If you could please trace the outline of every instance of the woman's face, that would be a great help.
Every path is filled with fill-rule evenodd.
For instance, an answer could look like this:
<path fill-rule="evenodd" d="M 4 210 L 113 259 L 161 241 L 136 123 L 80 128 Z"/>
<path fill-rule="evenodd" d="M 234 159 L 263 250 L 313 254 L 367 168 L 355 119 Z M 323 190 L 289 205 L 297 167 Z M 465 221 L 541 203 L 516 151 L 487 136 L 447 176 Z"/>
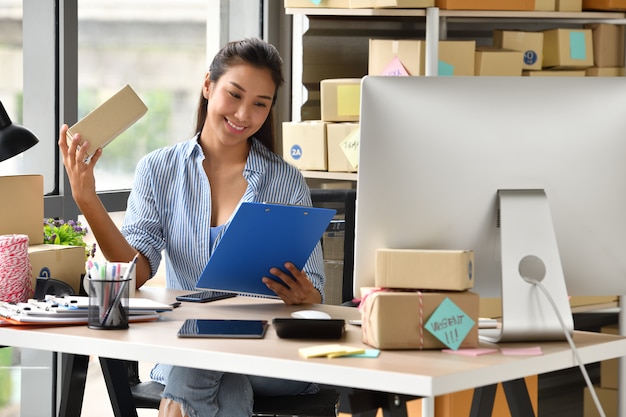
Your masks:
<path fill-rule="evenodd" d="M 225 72 L 217 82 L 211 82 L 208 73 L 204 84 L 204 95 L 208 98 L 207 117 L 204 129 L 208 128 L 211 140 L 217 140 L 224 145 L 234 145 L 242 143 L 259 130 L 268 116 L 276 87 L 268 69 L 261 69 L 245 64 L 241 64 L 232 67 Z"/>

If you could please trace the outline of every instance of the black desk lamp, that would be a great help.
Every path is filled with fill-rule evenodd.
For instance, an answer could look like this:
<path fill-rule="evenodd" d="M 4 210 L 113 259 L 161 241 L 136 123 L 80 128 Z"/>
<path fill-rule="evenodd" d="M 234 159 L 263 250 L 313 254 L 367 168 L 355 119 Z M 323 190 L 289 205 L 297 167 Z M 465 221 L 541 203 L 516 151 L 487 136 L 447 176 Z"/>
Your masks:
<path fill-rule="evenodd" d="M 27 129 L 13 124 L 5 110 L 1 102 L 0 103 L 0 162 L 4 161 L 25 151 L 35 145 L 39 141 L 35 135 Z"/>

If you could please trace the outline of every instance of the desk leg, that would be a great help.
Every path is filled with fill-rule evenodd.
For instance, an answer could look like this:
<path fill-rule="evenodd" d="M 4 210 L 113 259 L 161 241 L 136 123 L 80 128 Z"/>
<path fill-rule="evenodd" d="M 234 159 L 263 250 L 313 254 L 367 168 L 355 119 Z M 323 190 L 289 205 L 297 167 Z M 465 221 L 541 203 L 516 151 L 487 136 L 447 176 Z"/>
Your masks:
<path fill-rule="evenodd" d="M 62 381 L 61 396 L 59 412 L 59 416 L 68 417 L 80 417 L 82 410 L 82 405 L 89 361 L 89 357 L 84 355 L 62 354 L 62 364 L 63 368 Z"/>
<path fill-rule="evenodd" d="M 535 415 L 524 378 L 510 381 L 505 381 L 502 384 L 509 408 L 512 417 L 535 417 Z M 492 416 L 497 386 L 496 384 L 483 387 L 475 388 L 470 413 L 470 417 L 490 417 Z"/>
<path fill-rule="evenodd" d="M 135 403 L 130 389 L 128 371 L 126 361 L 122 360 L 101 357 L 100 360 L 102 370 L 115 417 L 126 417 L 130 416 L 137 417 L 137 413 Z"/>

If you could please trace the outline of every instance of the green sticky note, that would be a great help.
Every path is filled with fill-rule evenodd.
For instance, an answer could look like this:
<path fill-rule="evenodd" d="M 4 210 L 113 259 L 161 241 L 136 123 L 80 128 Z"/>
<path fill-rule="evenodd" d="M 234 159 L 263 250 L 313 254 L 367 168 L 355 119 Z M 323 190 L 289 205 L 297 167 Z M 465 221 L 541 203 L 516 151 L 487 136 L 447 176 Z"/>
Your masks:
<path fill-rule="evenodd" d="M 453 302 L 447 296 L 429 318 L 425 326 L 426 329 L 450 349 L 457 350 L 467 335 L 474 326 L 475 322 Z"/>
<path fill-rule="evenodd" d="M 575 31 L 570 31 L 570 58 L 577 60 L 585 60 L 587 56 L 586 49 L 585 36 L 585 32 Z"/>
<path fill-rule="evenodd" d="M 441 76 L 453 76 L 454 74 L 454 66 L 450 64 L 443 61 L 439 61 L 438 64 L 438 75 Z"/>

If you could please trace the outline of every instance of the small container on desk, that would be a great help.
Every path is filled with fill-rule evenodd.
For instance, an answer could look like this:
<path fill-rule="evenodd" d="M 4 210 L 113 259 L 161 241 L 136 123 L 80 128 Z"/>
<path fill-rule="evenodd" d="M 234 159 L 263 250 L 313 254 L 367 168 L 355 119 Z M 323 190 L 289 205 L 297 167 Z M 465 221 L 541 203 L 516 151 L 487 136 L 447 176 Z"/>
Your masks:
<path fill-rule="evenodd" d="M 88 327 L 94 329 L 127 329 L 129 326 L 129 287 L 131 280 L 130 278 L 113 280 L 99 279 L 93 279 L 88 276 L 86 278 L 89 289 Z"/>

